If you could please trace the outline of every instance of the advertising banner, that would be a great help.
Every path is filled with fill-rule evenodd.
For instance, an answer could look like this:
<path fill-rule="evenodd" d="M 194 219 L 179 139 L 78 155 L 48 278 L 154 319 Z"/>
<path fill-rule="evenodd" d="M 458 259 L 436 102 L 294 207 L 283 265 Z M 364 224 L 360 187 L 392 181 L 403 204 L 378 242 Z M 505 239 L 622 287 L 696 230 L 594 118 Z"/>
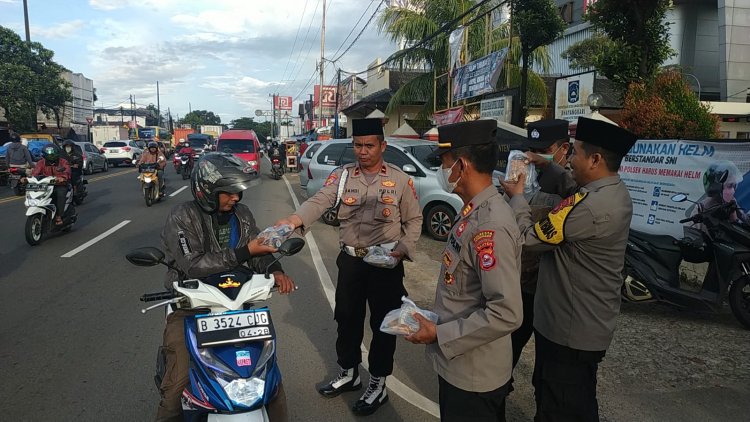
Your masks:
<path fill-rule="evenodd" d="M 501 72 L 503 63 L 508 50 L 506 47 L 456 69 L 453 84 L 453 97 L 454 101 L 468 98 L 492 92 L 494 91 Z"/>
<path fill-rule="evenodd" d="M 633 204 L 632 229 L 648 233 L 668 235 L 678 238 L 683 238 L 683 225 L 678 221 L 696 213 L 698 206 L 709 207 L 724 201 L 736 200 L 743 211 L 736 218 L 745 218 L 750 207 L 750 143 L 676 140 L 642 140 L 637 142 L 623 160 L 619 173 L 623 181 L 627 185 Z M 685 193 L 691 202 L 674 202 L 669 198 L 678 193 Z M 716 178 L 725 170 L 729 171 L 727 179 L 722 185 Z"/>
<path fill-rule="evenodd" d="M 327 86 L 323 86 L 322 95 L 322 104 L 324 108 L 334 108 L 336 105 L 336 86 L 331 85 Z M 316 109 L 319 105 L 321 100 L 320 85 L 314 85 L 314 102 Z"/>
<path fill-rule="evenodd" d="M 587 103 L 589 95 L 594 92 L 595 72 L 590 72 L 582 74 L 556 79 L 555 112 L 555 118 L 566 120 L 576 123 L 579 116 L 587 117 L 590 113 L 589 108 Z"/>
<path fill-rule="evenodd" d="M 448 124 L 461 122 L 463 119 L 464 110 L 463 106 L 460 106 L 440 112 L 433 114 L 437 126 L 447 125 Z"/>
<path fill-rule="evenodd" d="M 275 96 L 274 99 L 274 106 L 276 110 L 292 110 L 292 97 L 290 96 Z"/>
<path fill-rule="evenodd" d="M 450 55 L 450 60 L 449 69 L 451 72 L 460 65 L 461 57 L 460 59 L 463 43 L 465 28 L 462 26 L 460 26 L 452 32 L 449 37 Z"/>

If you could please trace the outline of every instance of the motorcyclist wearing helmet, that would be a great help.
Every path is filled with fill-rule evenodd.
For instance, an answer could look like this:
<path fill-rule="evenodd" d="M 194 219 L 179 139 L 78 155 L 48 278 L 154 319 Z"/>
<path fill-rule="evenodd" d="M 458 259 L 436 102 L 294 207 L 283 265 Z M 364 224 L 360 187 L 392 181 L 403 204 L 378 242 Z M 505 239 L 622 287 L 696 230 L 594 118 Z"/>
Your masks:
<path fill-rule="evenodd" d="M 165 186 L 164 169 L 167 163 L 165 154 L 160 151 L 159 146 L 156 141 L 150 141 L 147 145 L 147 150 L 140 156 L 136 165 L 138 168 L 142 164 L 151 164 L 155 163 L 158 165 L 157 170 L 157 177 L 160 182 L 160 195 L 165 196 Z"/>
<path fill-rule="evenodd" d="M 65 207 L 66 196 L 68 189 L 68 184 L 71 179 L 71 170 L 68 161 L 60 156 L 60 150 L 54 145 L 50 144 L 42 149 L 42 159 L 37 162 L 32 172 L 32 176 L 54 176 L 56 184 L 53 191 L 54 203 L 57 210 L 55 220 L 55 224 L 62 224 L 62 217 Z M 21 182 L 26 183 L 26 177 Z"/>
<path fill-rule="evenodd" d="M 16 167 L 29 169 L 35 165 L 27 146 L 22 143 L 21 139 L 18 135 L 14 135 L 11 144 L 7 147 L 6 154 L 7 160 L 9 167 Z M 26 175 L 30 174 L 29 170 L 27 170 Z"/>
<path fill-rule="evenodd" d="M 256 237 L 259 231 L 253 215 L 247 206 L 240 203 L 243 191 L 260 180 L 241 160 L 228 153 L 209 153 L 199 159 L 191 177 L 191 189 L 194 200 L 179 205 L 172 209 L 161 235 L 162 245 L 166 253 L 166 263 L 180 269 L 189 278 L 204 277 L 245 265 L 255 272 L 264 272 L 273 259 L 274 248 L 262 245 Z M 163 338 L 166 357 L 166 370 L 160 389 L 162 396 L 157 415 L 156 421 L 181 421 L 181 394 L 188 382 L 188 352 L 185 347 L 183 322 L 185 317 L 197 312 L 178 308 L 168 316 Z M 283 273 L 281 265 L 277 262 L 270 267 L 280 294 L 287 294 L 294 290 L 294 282 Z M 271 421 L 286 420 L 286 408 L 283 387 L 268 408 Z M 177 272 L 170 269 L 166 276 L 165 285 L 169 290 L 178 278 Z"/>
<path fill-rule="evenodd" d="M 68 161 L 71 167 L 71 183 L 76 186 L 81 176 L 83 167 L 83 158 L 81 149 L 76 145 L 74 141 L 67 139 L 62 143 L 63 152 L 62 157 Z"/>
<path fill-rule="evenodd" d="M 723 160 L 712 163 L 703 175 L 703 182 L 705 195 L 703 199 L 696 204 L 693 209 L 691 215 L 695 215 L 713 207 L 729 203 L 736 203 L 735 194 L 737 186 L 744 180 L 742 174 L 734 163 L 730 161 Z M 727 216 L 729 222 L 750 222 L 747 213 L 739 207 Z M 703 225 L 699 223 L 692 226 L 699 229 L 704 229 Z M 725 171 L 727 174 L 726 179 L 722 183 L 721 179 Z"/>
<path fill-rule="evenodd" d="M 179 156 L 184 154 L 189 156 L 190 164 L 192 167 L 193 163 L 193 159 L 194 151 L 188 142 L 183 139 L 180 139 L 178 146 L 176 155 Z"/>
<path fill-rule="evenodd" d="M 280 163 L 280 167 L 283 173 L 284 169 L 284 158 L 285 154 L 283 149 L 277 141 L 273 141 L 269 154 L 270 160 L 278 159 Z"/>

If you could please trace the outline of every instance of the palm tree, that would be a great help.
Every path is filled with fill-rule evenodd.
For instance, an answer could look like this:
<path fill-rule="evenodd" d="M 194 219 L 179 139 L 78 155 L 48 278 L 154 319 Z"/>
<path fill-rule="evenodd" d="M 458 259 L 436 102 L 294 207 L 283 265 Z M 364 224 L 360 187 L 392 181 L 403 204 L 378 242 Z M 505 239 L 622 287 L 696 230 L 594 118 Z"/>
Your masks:
<path fill-rule="evenodd" d="M 397 66 L 403 69 L 422 69 L 426 71 L 404 84 L 394 93 L 385 112 L 390 112 L 400 105 L 413 103 L 422 100 L 426 103 L 420 114 L 420 118 L 429 118 L 433 112 L 433 102 L 437 93 L 437 108 L 447 108 L 447 78 L 438 79 L 438 86 L 434 87 L 434 76 L 447 72 L 449 60 L 448 33 L 442 33 L 426 44 L 404 54 L 406 49 L 431 35 L 447 23 L 453 21 L 467 10 L 476 5 L 477 0 L 411 0 L 406 7 L 388 7 L 379 18 L 379 30 L 388 34 L 391 40 L 405 47 L 392 55 Z M 486 54 L 488 44 L 490 53 L 509 46 L 509 24 L 501 25 L 487 36 L 485 19 L 481 18 L 468 26 L 467 45 L 468 61 L 480 58 Z M 503 70 L 497 88 L 520 86 L 521 80 L 521 45 L 517 36 L 513 36 Z M 531 103 L 546 105 L 546 87 L 543 80 L 538 74 L 530 72 L 527 94 Z M 540 47 L 532 53 L 530 63 L 546 72 L 551 68 L 551 61 L 546 47 Z M 464 22 L 469 22 L 474 18 L 487 12 L 493 6 L 486 4 L 481 6 L 464 18 Z"/>

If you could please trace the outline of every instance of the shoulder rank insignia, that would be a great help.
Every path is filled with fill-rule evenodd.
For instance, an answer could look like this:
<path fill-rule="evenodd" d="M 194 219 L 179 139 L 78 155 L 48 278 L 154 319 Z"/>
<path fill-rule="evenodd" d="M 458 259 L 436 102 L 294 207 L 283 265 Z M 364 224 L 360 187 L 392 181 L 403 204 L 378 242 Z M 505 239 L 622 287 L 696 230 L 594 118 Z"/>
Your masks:
<path fill-rule="evenodd" d="M 561 201 L 558 205 L 554 207 L 548 215 L 534 225 L 535 232 L 538 238 L 545 243 L 557 245 L 564 241 L 564 227 L 566 220 L 570 213 L 588 194 L 587 192 L 579 192 Z"/>

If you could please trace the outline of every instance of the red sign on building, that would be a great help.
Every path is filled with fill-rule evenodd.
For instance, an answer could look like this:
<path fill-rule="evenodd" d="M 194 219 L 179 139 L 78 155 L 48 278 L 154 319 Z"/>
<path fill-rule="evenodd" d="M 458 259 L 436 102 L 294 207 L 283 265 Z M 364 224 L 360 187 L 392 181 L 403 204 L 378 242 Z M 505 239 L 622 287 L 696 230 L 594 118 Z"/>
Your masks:
<path fill-rule="evenodd" d="M 278 110 L 292 110 L 292 97 L 290 96 L 275 96 L 274 99 L 274 107 Z"/>
<path fill-rule="evenodd" d="M 330 86 L 323 86 L 322 103 L 323 107 L 336 107 L 336 86 Z M 321 98 L 320 91 L 320 85 L 315 85 L 314 90 L 314 103 L 315 107 L 319 107 Z"/>

